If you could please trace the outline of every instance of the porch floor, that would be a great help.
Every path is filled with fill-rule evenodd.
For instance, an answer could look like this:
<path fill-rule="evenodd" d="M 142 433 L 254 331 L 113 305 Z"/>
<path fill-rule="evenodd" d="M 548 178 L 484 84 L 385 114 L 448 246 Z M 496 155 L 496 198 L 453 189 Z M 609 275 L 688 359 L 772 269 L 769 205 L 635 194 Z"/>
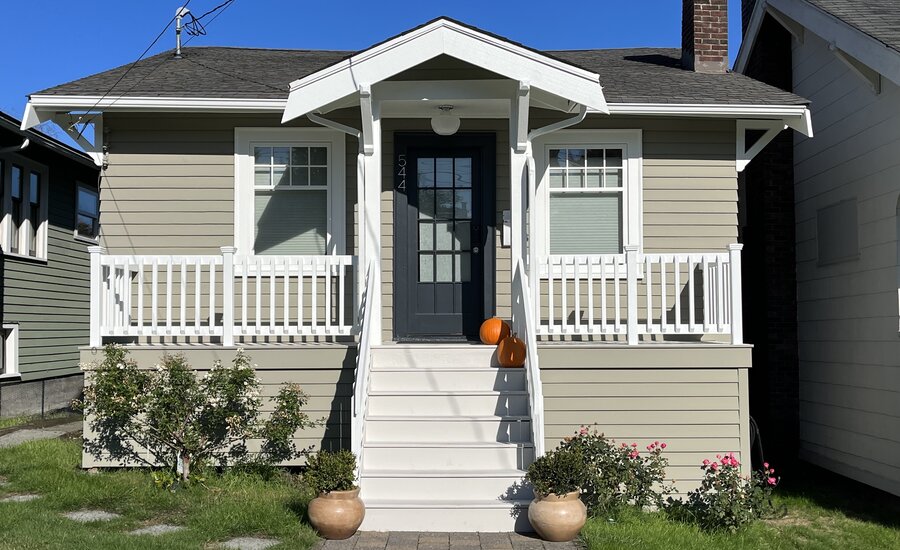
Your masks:
<path fill-rule="evenodd" d="M 380 532 L 368 531 L 358 533 L 346 540 L 331 540 L 323 541 L 316 546 L 316 550 L 467 550 L 558 550 L 579 548 L 576 542 L 556 543 L 542 541 L 533 534 L 505 533 L 453 533 L 425 532 Z"/>

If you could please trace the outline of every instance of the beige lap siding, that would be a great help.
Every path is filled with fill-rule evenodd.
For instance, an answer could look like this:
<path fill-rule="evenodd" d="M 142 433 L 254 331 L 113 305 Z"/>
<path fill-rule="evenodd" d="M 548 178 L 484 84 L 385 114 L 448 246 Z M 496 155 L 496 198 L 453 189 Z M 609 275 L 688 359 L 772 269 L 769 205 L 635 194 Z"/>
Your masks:
<path fill-rule="evenodd" d="M 350 448 L 350 416 L 352 412 L 352 388 L 356 351 L 355 347 L 335 344 L 325 345 L 320 344 L 315 346 L 294 346 L 280 349 L 247 348 L 247 353 L 256 366 L 256 373 L 260 381 L 264 416 L 271 412 L 273 405 L 269 399 L 277 394 L 283 383 L 298 383 L 309 396 L 309 403 L 302 409 L 313 419 L 325 419 L 324 426 L 298 431 L 293 441 L 299 449 L 314 446 L 314 450 Z M 217 358 L 227 364 L 233 359 L 236 350 L 184 348 L 170 346 L 132 349 L 130 355 L 141 368 L 152 368 L 165 353 L 183 353 L 190 364 L 201 375 L 208 370 Z M 115 466 L 120 463 L 83 454 L 82 467 Z M 102 360 L 102 354 L 95 354 L 85 349 L 81 354 L 81 360 L 86 363 Z M 259 450 L 259 440 L 250 440 L 249 445 L 251 452 Z M 304 463 L 302 458 L 285 464 L 296 465 Z M 86 424 L 85 429 L 86 438 L 91 436 Z"/>
<path fill-rule="evenodd" d="M 697 486 L 702 473 L 699 467 L 703 459 L 730 452 L 749 465 L 748 369 L 750 362 L 750 346 L 688 345 L 646 345 L 635 348 L 608 345 L 600 347 L 549 344 L 539 347 L 545 414 L 545 442 L 547 450 L 556 447 L 563 438 L 574 434 L 582 424 L 594 427 L 619 443 L 637 443 L 639 451 L 646 453 L 646 446 L 655 441 L 666 442 L 665 455 L 669 461 L 667 476 L 682 494 Z"/>

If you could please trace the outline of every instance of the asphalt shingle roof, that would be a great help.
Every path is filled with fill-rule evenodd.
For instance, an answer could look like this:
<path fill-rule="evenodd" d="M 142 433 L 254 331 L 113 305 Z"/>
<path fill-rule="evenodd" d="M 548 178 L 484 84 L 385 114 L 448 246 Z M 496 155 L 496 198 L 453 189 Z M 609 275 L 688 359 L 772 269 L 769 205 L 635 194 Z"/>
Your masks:
<path fill-rule="evenodd" d="M 174 60 L 172 50 L 141 60 L 109 95 L 168 97 L 260 98 L 287 98 L 289 83 L 356 53 L 348 51 L 289 50 L 219 47 L 191 47 L 183 49 L 183 58 Z M 681 69 L 680 50 L 668 48 L 638 48 L 631 49 L 546 51 L 549 55 L 599 74 L 607 101 L 613 103 L 672 103 L 794 105 L 808 103 L 805 99 L 737 73 L 703 74 Z M 77 95 L 98 96 L 107 92 L 130 65 L 126 65 L 38 92 L 38 95 Z"/>
<path fill-rule="evenodd" d="M 823 10 L 881 42 L 900 53 L 900 0 L 806 0 L 811 4 Z"/>

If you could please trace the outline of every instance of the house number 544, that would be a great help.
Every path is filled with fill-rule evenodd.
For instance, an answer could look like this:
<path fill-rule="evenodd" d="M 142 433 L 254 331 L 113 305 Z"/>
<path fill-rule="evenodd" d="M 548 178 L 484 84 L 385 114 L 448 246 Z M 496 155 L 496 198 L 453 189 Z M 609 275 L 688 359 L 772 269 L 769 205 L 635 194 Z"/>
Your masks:
<path fill-rule="evenodd" d="M 397 160 L 398 170 L 397 174 L 398 178 L 398 184 L 397 188 L 400 190 L 406 190 L 406 172 L 407 162 L 405 154 L 398 154 L 398 162 Z"/>

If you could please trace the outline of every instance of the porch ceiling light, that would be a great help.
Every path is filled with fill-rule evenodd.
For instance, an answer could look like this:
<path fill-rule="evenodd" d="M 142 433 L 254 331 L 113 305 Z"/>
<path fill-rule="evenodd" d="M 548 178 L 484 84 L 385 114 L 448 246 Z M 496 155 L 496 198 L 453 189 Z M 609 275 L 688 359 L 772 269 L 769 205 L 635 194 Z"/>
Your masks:
<path fill-rule="evenodd" d="M 431 125 L 435 133 L 439 135 L 446 136 L 452 135 L 456 133 L 460 126 L 460 118 L 452 113 L 453 105 L 442 105 L 438 107 L 441 111 L 438 115 L 431 117 Z"/>

